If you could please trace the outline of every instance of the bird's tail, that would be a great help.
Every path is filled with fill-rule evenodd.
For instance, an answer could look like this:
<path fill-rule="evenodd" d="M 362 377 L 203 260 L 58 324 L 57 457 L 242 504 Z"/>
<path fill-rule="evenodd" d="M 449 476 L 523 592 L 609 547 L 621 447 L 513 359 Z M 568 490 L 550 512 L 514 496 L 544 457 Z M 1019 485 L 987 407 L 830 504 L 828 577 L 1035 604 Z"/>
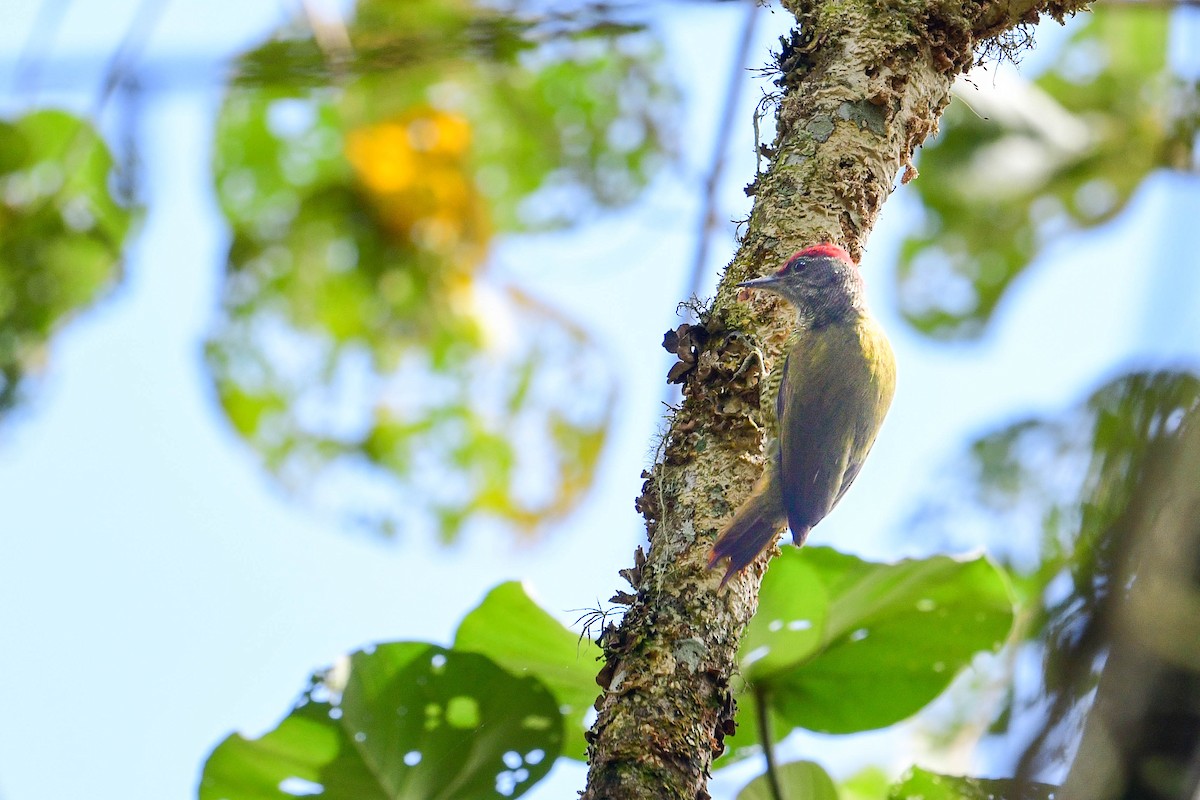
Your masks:
<path fill-rule="evenodd" d="M 777 538 L 785 518 L 779 492 L 769 469 L 756 485 L 753 492 L 715 542 L 709 558 L 709 569 L 715 568 L 722 559 L 729 557 L 729 564 L 720 585 L 724 586 L 732 577 L 748 565 Z"/>

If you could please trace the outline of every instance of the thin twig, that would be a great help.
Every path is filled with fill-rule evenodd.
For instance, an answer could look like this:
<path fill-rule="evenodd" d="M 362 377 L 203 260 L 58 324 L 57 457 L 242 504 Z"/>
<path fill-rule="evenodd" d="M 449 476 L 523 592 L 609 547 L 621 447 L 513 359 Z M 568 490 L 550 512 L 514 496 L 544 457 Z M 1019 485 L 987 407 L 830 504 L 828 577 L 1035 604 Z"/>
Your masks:
<path fill-rule="evenodd" d="M 704 200 L 688 286 L 684 297 L 689 298 L 699 294 L 707 261 L 711 231 L 717 226 L 717 195 L 733 130 L 745 77 L 746 64 L 749 60 L 760 9 L 756 0 L 748 0 L 746 13 L 739 42 L 728 77 L 724 107 L 716 137 L 710 168 L 705 181 Z"/>
<path fill-rule="evenodd" d="M 39 6 L 24 45 L 18 58 L 13 83 L 14 92 L 22 92 L 28 95 L 31 101 L 36 94 L 39 72 L 46 62 L 46 55 L 50 50 L 56 33 L 67 13 L 69 0 L 42 0 Z"/>
<path fill-rule="evenodd" d="M 148 39 L 154 25 L 163 14 L 169 0 L 142 0 L 134 17 L 108 63 L 103 81 L 90 115 L 99 130 L 101 116 L 113 94 L 134 72 L 134 66 Z M 64 144 L 59 158 L 67 175 L 75 172 L 88 151 L 80 148 L 87 130 L 87 126 L 81 126 Z M 55 195 L 48 194 L 40 201 L 43 206 L 52 203 Z"/>
<path fill-rule="evenodd" d="M 133 20 L 110 60 L 101 90 L 92 113 L 92 117 L 98 126 L 100 115 L 115 89 L 133 72 L 133 67 L 138 57 L 144 48 L 155 25 L 165 10 L 169 0 L 142 0 Z"/>
<path fill-rule="evenodd" d="M 717 193 L 724 167 L 745 77 L 746 64 L 749 59 L 760 8 L 757 0 L 747 0 L 747 8 L 741 35 L 728 77 L 724 105 L 715 141 L 709 170 L 706 176 L 703 205 L 701 211 L 691 269 L 684 298 L 689 299 L 699 295 L 709 252 L 710 234 L 717 224 Z M 668 383 L 665 388 L 663 402 L 669 406 L 680 397 L 680 390 L 676 385 Z"/>
<path fill-rule="evenodd" d="M 765 689 L 760 685 L 754 687 L 758 733 L 766 763 L 766 776 L 773 800 L 784 800 L 783 794 L 774 757 L 773 740 L 770 727 L 768 697 Z"/>

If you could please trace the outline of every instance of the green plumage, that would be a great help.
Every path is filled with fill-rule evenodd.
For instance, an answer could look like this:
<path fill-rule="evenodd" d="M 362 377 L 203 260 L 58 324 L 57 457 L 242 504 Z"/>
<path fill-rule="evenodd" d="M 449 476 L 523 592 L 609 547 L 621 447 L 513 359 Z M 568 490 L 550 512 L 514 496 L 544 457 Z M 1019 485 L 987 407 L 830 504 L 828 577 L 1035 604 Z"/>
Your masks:
<path fill-rule="evenodd" d="M 769 289 L 791 300 L 800 310 L 797 331 L 788 339 L 784 364 L 769 375 L 763 391 L 774 392 L 778 434 L 763 475 L 752 493 L 714 545 L 710 566 L 727 557 L 731 559 L 722 584 L 753 560 L 774 541 L 786 519 L 797 547 L 803 544 L 810 530 L 832 510 L 858 474 L 874 442 L 890 404 L 895 388 L 895 360 L 886 335 L 866 310 L 857 269 L 840 249 L 823 246 L 802 251 L 774 276 L 746 283 L 749 287 Z"/>

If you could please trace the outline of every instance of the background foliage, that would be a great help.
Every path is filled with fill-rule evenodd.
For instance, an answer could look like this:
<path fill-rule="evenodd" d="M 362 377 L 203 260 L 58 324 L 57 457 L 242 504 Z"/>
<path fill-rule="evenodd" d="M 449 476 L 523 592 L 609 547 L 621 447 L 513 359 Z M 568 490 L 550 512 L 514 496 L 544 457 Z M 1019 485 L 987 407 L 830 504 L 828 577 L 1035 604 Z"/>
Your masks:
<path fill-rule="evenodd" d="M 491 265 L 507 238 L 588 229 L 616 210 L 642 204 L 688 137 L 678 124 L 684 98 L 651 23 L 624 10 L 591 5 L 362 0 L 339 38 L 320 26 L 289 24 L 237 57 L 213 126 L 211 181 L 229 238 L 203 361 L 222 416 L 269 477 L 295 500 L 382 533 L 453 542 L 495 522 L 528 538 L 575 511 L 591 487 L 613 425 L 621 370 L 597 333 Z M 982 741 L 1003 780 L 983 780 L 922 769 L 873 771 L 838 781 L 811 759 L 782 764 L 775 777 L 789 798 L 1050 797 L 1070 761 L 1097 684 L 1104 685 L 1110 608 L 1127 600 L 1129 506 L 1146 487 L 1150 457 L 1197 427 L 1200 379 L 1189 364 L 1115 365 L 1071 408 L 1000 422 L 965 445 L 899 527 L 905 540 L 947 553 L 880 561 L 821 546 L 787 551 L 773 562 L 742 648 L 739 725 L 719 766 L 745 772 L 767 745 L 785 747 L 808 731 L 840 736 L 896 726 L 926 709 L 928 742 Z M 921 176 L 908 196 L 920 220 L 898 249 L 895 304 L 913 332 L 934 342 L 982 336 L 1021 278 L 1063 242 L 1119 224 L 1151 179 L 1195 170 L 1198 87 L 1164 56 L 1173 18 L 1164 8 L 1103 7 L 1074 23 L 1045 66 L 1000 104 L 954 102 L 920 159 Z M 599 652 L 588 636 L 620 609 L 598 603 L 582 636 L 511 580 L 494 586 L 447 642 L 378 641 L 313 674 L 290 713 L 260 737 L 233 733 L 216 745 L 202 767 L 200 798 L 513 797 L 530 790 L 561 760 L 583 762 Z M 0 415 L 38 398 L 26 388 L 64 324 L 118 283 L 136 209 L 110 148 L 83 115 L 33 108 L 0 121 Z M 774 797 L 769 780 L 755 776 L 739 800 Z M 541 270 L 561 273 L 578 254 L 565 246 Z"/>
<path fill-rule="evenodd" d="M 43 364 L 48 341 L 74 313 L 93 302 L 118 279 L 122 250 L 131 225 L 131 210 L 109 189 L 109 177 L 115 166 L 110 152 L 93 128 L 86 122 L 63 112 L 44 110 L 0 122 L 0 229 L 0 418 L 17 403 L 24 378 Z"/>
<path fill-rule="evenodd" d="M 246 56 L 218 120 L 214 177 L 224 212 L 233 230 L 220 319 L 208 345 L 208 359 L 222 405 L 235 427 L 287 486 L 387 533 L 425 523 L 450 541 L 472 517 L 487 515 L 528 533 L 572 510 L 587 487 L 610 422 L 615 380 L 591 334 L 518 288 L 490 279 L 484 268 L 495 235 L 574 222 L 590 208 L 626 204 L 644 186 L 662 148 L 673 97 L 660 65 L 661 50 L 637 28 L 542 32 L 535 25 L 467 5 L 425 0 L 415 3 L 362 2 L 347 33 L 356 58 L 346 64 L 326 57 L 312 33 L 286 32 Z M 302 77 L 328 69 L 327 82 L 293 79 L 295 64 L 309 64 Z"/>
<path fill-rule="evenodd" d="M 925 334 L 947 339 L 979 335 L 1009 287 L 1048 247 L 1083 229 L 1104 225 L 1120 215 L 1139 186 L 1157 169 L 1192 169 L 1197 126 L 1196 84 L 1174 73 L 1167 63 L 1169 14 L 1116 4 L 1079 19 L 1047 69 L 1000 104 L 983 101 L 976 107 L 960 100 L 947 109 L 938 138 L 924 147 L 921 158 L 922 180 L 914 184 L 923 206 L 923 222 L 902 247 L 897 273 L 901 309 L 907 320 Z"/>

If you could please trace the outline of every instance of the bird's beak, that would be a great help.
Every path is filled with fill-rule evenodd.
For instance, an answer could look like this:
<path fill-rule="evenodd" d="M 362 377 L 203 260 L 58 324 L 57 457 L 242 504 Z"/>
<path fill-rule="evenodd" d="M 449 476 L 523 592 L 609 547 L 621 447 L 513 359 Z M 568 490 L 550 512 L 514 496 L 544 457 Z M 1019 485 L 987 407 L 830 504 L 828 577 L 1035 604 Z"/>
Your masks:
<path fill-rule="evenodd" d="M 779 278 L 773 274 L 738 283 L 737 286 L 741 288 L 756 289 L 771 289 L 779 283 Z"/>

